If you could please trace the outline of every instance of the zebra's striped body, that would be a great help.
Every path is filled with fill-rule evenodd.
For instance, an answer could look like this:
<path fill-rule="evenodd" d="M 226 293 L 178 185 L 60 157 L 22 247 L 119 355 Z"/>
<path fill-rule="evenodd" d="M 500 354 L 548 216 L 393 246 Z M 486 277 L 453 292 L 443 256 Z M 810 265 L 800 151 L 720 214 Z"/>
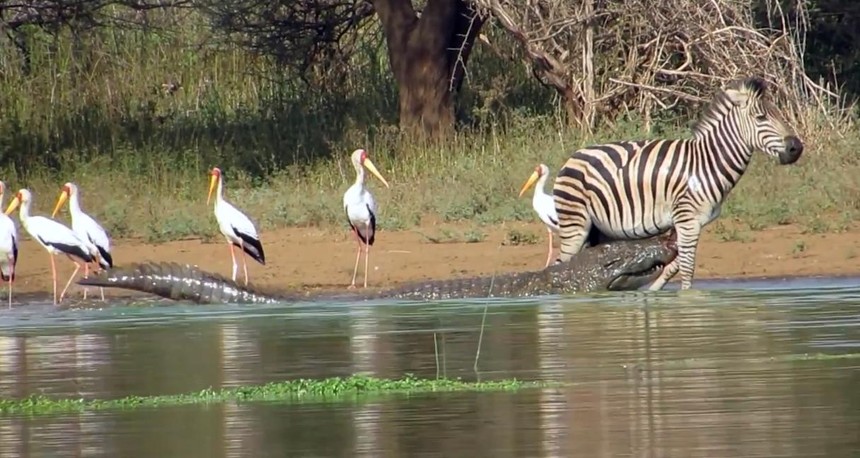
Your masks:
<path fill-rule="evenodd" d="M 553 191 L 559 221 L 560 253 L 556 262 L 566 262 L 583 247 L 593 225 L 609 238 L 620 239 L 648 238 L 673 228 L 677 231 L 679 255 L 651 286 L 652 290 L 661 289 L 680 269 L 683 289 L 690 288 L 695 267 L 696 248 L 702 228 L 719 216 L 722 202 L 744 174 L 755 149 L 779 158 L 781 164 L 793 164 L 802 154 L 803 144 L 781 118 L 775 107 L 765 99 L 766 85 L 761 79 L 749 78 L 731 84 L 717 95 L 693 130 L 693 138 L 617 142 L 587 147 L 574 152 L 558 172 Z"/>

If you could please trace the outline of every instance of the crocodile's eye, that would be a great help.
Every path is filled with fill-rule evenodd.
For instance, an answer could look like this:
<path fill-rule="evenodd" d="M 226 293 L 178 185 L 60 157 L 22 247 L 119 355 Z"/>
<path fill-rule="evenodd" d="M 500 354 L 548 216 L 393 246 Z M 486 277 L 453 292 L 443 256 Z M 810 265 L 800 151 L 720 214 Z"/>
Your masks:
<path fill-rule="evenodd" d="M 609 263 L 604 264 L 604 268 L 611 268 L 620 262 L 620 260 L 618 259 L 614 259 L 608 262 Z"/>

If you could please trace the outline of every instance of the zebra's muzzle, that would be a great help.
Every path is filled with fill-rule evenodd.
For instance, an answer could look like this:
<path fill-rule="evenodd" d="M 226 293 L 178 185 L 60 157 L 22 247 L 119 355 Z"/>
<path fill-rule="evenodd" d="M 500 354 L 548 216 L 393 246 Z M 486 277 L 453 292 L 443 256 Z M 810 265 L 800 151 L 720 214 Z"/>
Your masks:
<path fill-rule="evenodd" d="M 785 146 L 783 150 L 779 155 L 779 161 L 781 165 L 789 165 L 794 163 L 799 159 L 803 152 L 804 146 L 800 139 L 795 136 L 787 136 L 784 140 Z"/>

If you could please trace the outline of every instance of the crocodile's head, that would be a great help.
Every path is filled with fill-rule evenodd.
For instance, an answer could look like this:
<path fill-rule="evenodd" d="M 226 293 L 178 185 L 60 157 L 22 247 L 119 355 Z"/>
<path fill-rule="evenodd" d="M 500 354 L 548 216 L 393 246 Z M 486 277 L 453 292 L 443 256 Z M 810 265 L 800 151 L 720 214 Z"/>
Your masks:
<path fill-rule="evenodd" d="M 677 257 L 677 248 L 673 233 L 667 237 L 654 237 L 649 239 L 617 241 L 597 246 L 591 249 L 598 250 L 595 265 L 602 266 L 602 273 L 607 290 L 617 291 L 626 290 L 635 290 L 656 280 L 662 272 L 664 267 Z"/>

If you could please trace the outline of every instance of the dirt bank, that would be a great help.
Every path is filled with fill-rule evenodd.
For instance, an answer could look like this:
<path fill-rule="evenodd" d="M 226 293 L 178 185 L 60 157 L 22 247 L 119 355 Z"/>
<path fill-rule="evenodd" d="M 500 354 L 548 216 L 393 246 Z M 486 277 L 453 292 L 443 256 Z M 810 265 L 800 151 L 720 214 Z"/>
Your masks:
<path fill-rule="evenodd" d="M 425 278 L 439 279 L 461 276 L 542 268 L 546 253 L 546 235 L 539 223 L 516 223 L 503 226 L 478 229 L 482 234 L 476 236 L 470 227 L 450 225 L 428 225 L 415 230 L 398 232 L 380 232 L 371 251 L 369 285 L 378 286 Z M 701 242 L 697 262 L 697 277 L 807 275 L 860 273 L 860 233 L 852 231 L 842 233 L 808 234 L 793 226 L 782 226 L 756 232 L 707 229 Z M 308 228 L 291 228 L 262 233 L 268 265 L 262 266 L 249 260 L 249 273 L 253 283 L 306 288 L 344 288 L 351 280 L 356 244 L 347 230 L 337 231 Z M 114 241 L 114 260 L 117 265 L 148 260 L 167 260 L 195 264 L 204 269 L 230 275 L 230 257 L 227 245 L 220 237 L 210 241 L 190 240 L 153 244 L 131 239 Z M 50 265 L 47 253 L 22 231 L 20 250 L 15 293 L 51 293 Z M 512 230 L 533 235 L 531 244 L 515 245 L 503 244 Z M 57 258 L 61 289 L 73 269 L 72 263 L 65 258 Z"/>

